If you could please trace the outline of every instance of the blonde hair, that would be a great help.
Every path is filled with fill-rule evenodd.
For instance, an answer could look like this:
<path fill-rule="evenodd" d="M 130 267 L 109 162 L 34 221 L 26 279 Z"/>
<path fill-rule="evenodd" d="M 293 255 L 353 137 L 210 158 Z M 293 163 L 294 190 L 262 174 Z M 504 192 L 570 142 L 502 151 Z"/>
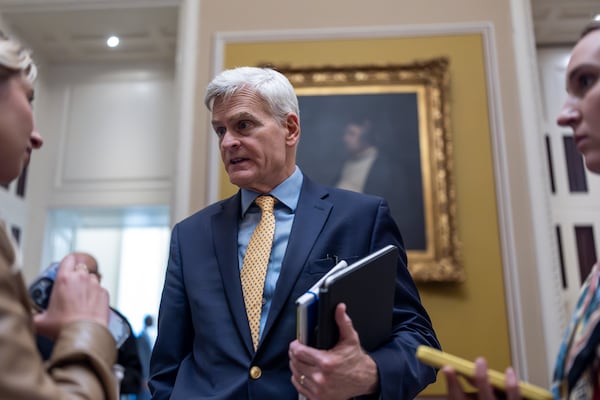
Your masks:
<path fill-rule="evenodd" d="M 5 78 L 15 73 L 22 73 L 23 75 L 28 81 L 33 82 L 37 75 L 37 69 L 31 57 L 31 52 L 14 40 L 5 35 L 1 30 L 0 33 L 0 77 Z"/>

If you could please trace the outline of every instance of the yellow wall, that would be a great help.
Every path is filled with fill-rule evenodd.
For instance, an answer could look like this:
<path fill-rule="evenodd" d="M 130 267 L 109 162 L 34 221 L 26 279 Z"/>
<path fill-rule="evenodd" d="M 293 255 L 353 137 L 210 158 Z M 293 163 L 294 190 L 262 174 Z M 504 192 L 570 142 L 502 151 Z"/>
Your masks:
<path fill-rule="evenodd" d="M 224 68 L 268 62 L 278 65 L 302 66 L 406 63 L 414 60 L 446 56 L 450 58 L 451 86 L 451 112 L 456 182 L 459 236 L 463 243 L 463 258 L 467 279 L 464 284 L 423 285 L 419 287 L 423 302 L 430 314 L 444 350 L 471 359 L 484 354 L 493 368 L 503 369 L 510 364 L 510 352 L 504 295 L 502 263 L 500 252 L 492 157 L 490 126 L 489 122 L 482 39 L 478 34 L 465 35 L 357 40 L 336 40 L 254 43 L 231 43 L 226 46 Z M 428 388 L 425 393 L 432 395 L 444 393 L 443 378 Z M 223 197 L 236 190 L 222 173 L 221 185 Z"/>

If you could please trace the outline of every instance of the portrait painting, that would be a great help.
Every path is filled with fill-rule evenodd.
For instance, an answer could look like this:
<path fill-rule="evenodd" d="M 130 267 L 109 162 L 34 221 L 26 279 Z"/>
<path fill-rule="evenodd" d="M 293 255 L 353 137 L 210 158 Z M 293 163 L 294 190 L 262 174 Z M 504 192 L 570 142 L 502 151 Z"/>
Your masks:
<path fill-rule="evenodd" d="M 300 110 L 301 136 L 297 154 L 297 163 L 303 172 L 321 184 L 383 197 L 387 200 L 391 213 L 401 232 L 408 257 L 411 274 L 416 281 L 462 281 L 464 275 L 459 259 L 459 243 L 456 231 L 455 210 L 448 108 L 446 102 L 448 87 L 447 59 L 435 59 L 429 61 L 403 65 L 293 68 L 275 67 L 290 79 L 298 95 Z"/>
<path fill-rule="evenodd" d="M 369 93 L 373 88 L 365 87 L 357 94 L 335 94 L 335 88 L 329 95 L 299 95 L 302 131 L 297 156 L 297 162 L 301 169 L 320 183 L 383 197 L 388 201 L 393 216 L 402 232 L 407 250 L 425 251 L 426 246 L 422 170 L 419 143 L 419 130 L 417 94 L 410 91 L 403 92 Z"/>

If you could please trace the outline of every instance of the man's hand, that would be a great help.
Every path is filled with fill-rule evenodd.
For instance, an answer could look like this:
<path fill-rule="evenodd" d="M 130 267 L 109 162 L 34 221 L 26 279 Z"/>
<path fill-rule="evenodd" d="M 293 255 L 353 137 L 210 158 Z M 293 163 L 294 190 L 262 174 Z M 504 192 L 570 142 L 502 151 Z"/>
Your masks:
<path fill-rule="evenodd" d="M 302 344 L 295 340 L 289 345 L 290 368 L 292 372 L 292 382 L 299 393 L 310 399 L 321 400 L 347 399 L 356 396 L 376 392 L 378 385 L 378 377 L 377 366 L 371 357 L 361 348 L 358 333 L 354 330 L 352 322 L 346 312 L 346 305 L 342 303 L 336 307 L 335 319 L 339 329 L 340 337 L 338 343 L 331 350 L 319 350 Z"/>
<path fill-rule="evenodd" d="M 494 389 L 489 382 L 487 374 L 488 372 L 487 363 L 485 359 L 481 357 L 476 359 L 475 364 L 475 377 L 468 381 L 478 390 L 477 397 L 480 400 L 497 400 Z M 446 379 L 448 393 L 447 400 L 467 400 L 467 396 L 464 391 L 458 379 L 456 371 L 449 366 L 445 366 L 442 370 Z M 508 367 L 505 372 L 506 381 L 506 394 L 505 398 L 508 400 L 514 400 L 521 399 L 518 386 L 518 379 L 512 367 Z"/>

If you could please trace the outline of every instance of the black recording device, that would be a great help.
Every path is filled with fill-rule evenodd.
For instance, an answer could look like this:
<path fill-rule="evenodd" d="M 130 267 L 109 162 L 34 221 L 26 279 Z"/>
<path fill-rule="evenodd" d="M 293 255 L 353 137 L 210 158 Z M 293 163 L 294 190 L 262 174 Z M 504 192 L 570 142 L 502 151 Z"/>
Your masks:
<path fill-rule="evenodd" d="M 53 263 L 41 272 L 42 273 L 33 281 L 28 290 L 31 298 L 38 309 L 43 310 L 47 309 L 51 295 L 53 286 L 59 267 L 59 263 Z M 132 333 L 128 324 L 118 312 L 110 308 L 108 327 L 116 342 L 118 349 Z"/>
<path fill-rule="evenodd" d="M 47 309 L 53 285 L 59 267 L 59 263 L 53 263 L 42 272 L 29 287 L 29 294 L 35 305 L 38 309 L 43 310 Z"/>

